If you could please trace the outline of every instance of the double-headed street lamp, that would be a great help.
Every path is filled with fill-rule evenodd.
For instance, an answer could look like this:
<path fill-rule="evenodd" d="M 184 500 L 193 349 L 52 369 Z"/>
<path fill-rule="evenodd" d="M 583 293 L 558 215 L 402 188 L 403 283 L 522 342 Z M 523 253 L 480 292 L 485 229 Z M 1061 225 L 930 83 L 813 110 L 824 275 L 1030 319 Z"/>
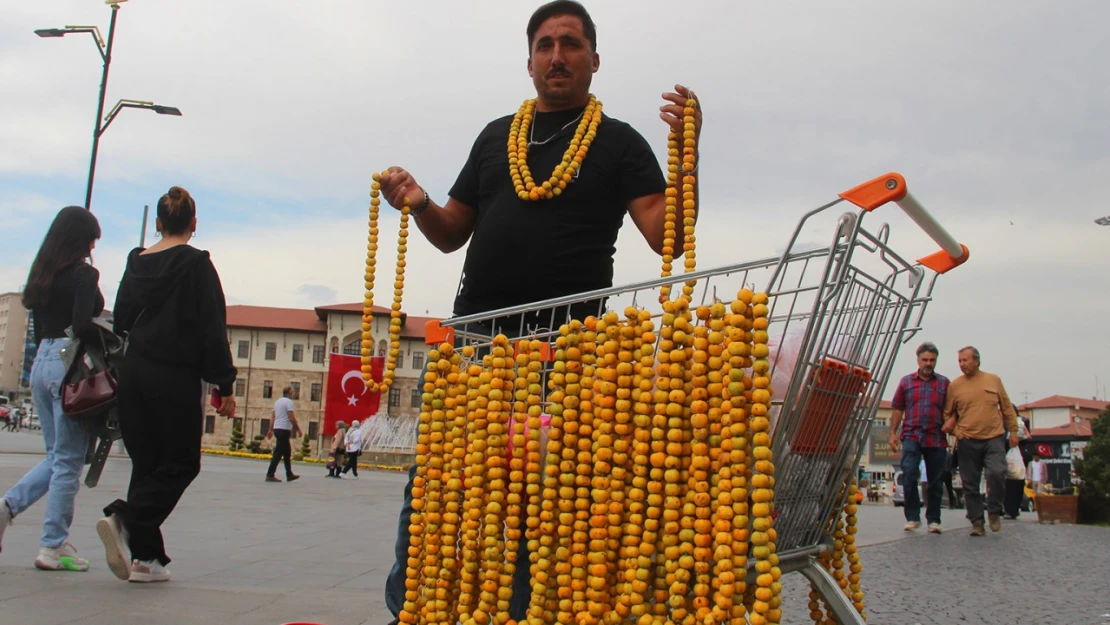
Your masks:
<path fill-rule="evenodd" d="M 122 99 L 116 104 L 107 116 L 103 118 L 104 103 L 116 22 L 119 4 L 128 0 L 106 0 L 112 9 L 108 38 L 106 44 L 101 36 L 97 26 L 66 26 L 62 28 L 40 29 L 34 31 L 39 37 L 48 38 L 62 37 L 72 33 L 90 33 L 93 37 L 103 61 L 103 69 L 98 100 L 85 202 L 85 209 L 91 209 L 91 199 L 100 137 L 123 108 L 146 108 L 159 114 L 181 116 L 181 111 L 174 107 L 158 105 L 145 101 Z"/>

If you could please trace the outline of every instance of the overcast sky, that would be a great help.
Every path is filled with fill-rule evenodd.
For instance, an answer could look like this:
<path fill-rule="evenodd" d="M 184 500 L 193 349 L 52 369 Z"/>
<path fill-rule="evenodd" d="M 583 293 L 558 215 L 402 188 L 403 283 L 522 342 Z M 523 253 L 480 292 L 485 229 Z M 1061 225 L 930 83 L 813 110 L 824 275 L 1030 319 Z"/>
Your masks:
<path fill-rule="evenodd" d="M 666 127 L 657 115 L 662 92 L 679 82 L 695 88 L 704 105 L 698 258 L 702 268 L 756 258 L 778 251 L 801 214 L 862 181 L 892 170 L 903 173 L 917 196 L 973 254 L 966 265 L 940 279 L 920 336 L 941 346 L 939 372 L 956 377 L 956 348 L 973 343 L 983 351 L 983 369 L 998 373 L 1017 402 L 1056 393 L 1092 397 L 1110 382 L 1109 282 L 1105 259 L 1110 230 L 1092 221 L 1110 213 L 1110 37 L 1110 4 L 1103 2 L 914 3 L 860 2 L 775 4 L 692 1 L 681 14 L 672 2 L 586 2 L 597 23 L 601 66 L 592 86 L 609 115 L 630 122 L 665 159 Z M 442 203 L 476 135 L 488 120 L 511 112 L 534 92 L 526 72 L 525 22 L 539 2 L 388 2 L 361 0 L 235 2 L 131 0 L 120 9 L 107 101 L 134 98 L 181 107 L 181 118 L 125 110 L 101 140 L 93 207 L 105 232 L 94 257 L 110 307 L 128 250 L 138 244 L 143 207 L 177 183 L 197 198 L 200 223 L 195 245 L 211 251 L 231 303 L 300 307 L 359 301 L 370 174 L 394 164 L 404 166 Z M 8 3 L 0 27 L 0 292 L 19 289 L 47 226 L 58 208 L 83 202 L 101 62 L 88 35 L 40 40 L 33 29 L 98 23 L 106 37 L 110 10 L 98 0 L 57 0 L 47 3 Z M 441 255 L 412 230 L 404 308 L 413 314 L 449 315 L 464 253 Z M 659 262 L 627 219 L 616 257 L 617 283 L 657 276 Z M 897 248 L 914 259 L 935 247 L 892 206 L 872 219 L 889 221 Z M 899 356 L 896 373 L 913 371 L 912 343 Z M 396 213 L 385 211 L 383 242 L 395 233 Z"/>

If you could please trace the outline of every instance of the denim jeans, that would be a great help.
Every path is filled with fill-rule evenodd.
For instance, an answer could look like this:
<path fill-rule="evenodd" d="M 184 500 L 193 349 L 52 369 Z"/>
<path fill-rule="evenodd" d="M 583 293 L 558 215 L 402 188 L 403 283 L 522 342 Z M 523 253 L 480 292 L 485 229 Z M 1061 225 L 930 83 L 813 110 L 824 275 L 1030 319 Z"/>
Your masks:
<path fill-rule="evenodd" d="M 4 496 L 14 516 L 23 512 L 45 495 L 47 499 L 40 546 L 58 548 L 67 540 L 74 513 L 74 502 L 88 446 L 89 434 L 82 423 L 65 415 L 62 410 L 61 391 L 65 370 L 60 354 L 61 349 L 70 343 L 69 339 L 43 339 L 34 360 L 30 377 L 33 401 L 39 417 L 46 454 L 45 458 L 29 471 Z"/>
<path fill-rule="evenodd" d="M 942 476 L 948 451 L 944 448 L 922 447 L 919 442 L 913 439 L 904 439 L 901 466 L 903 472 L 904 512 L 906 520 L 910 522 L 920 522 L 921 503 L 919 486 L 921 461 L 924 456 L 927 482 L 926 519 L 928 523 L 941 523 L 941 503 L 944 492 L 944 483 Z"/>

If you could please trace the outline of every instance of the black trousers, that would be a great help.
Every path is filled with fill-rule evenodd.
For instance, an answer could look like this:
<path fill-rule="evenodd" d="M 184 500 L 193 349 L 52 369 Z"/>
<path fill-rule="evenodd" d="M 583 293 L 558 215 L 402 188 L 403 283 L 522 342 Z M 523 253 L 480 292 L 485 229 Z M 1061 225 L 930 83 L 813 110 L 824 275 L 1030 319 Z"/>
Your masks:
<path fill-rule="evenodd" d="M 291 442 L 290 444 L 291 431 L 287 429 L 278 429 L 274 428 L 273 433 L 276 441 L 267 473 L 267 476 L 275 476 L 276 470 L 279 462 L 283 460 L 287 478 L 293 475 L 291 464 Z"/>
<path fill-rule="evenodd" d="M 358 461 L 361 451 L 357 451 L 355 452 L 347 452 L 347 460 L 346 465 L 342 470 L 342 474 L 346 474 L 348 471 L 352 471 L 354 476 L 358 477 Z"/>
<path fill-rule="evenodd" d="M 1024 480 L 1015 480 L 1007 478 L 1005 482 L 1004 513 L 1016 518 L 1020 515 L 1020 510 L 1024 494 L 1024 488 L 1025 484 Z"/>
<path fill-rule="evenodd" d="M 126 500 L 117 499 L 104 509 L 106 515 L 116 514 L 129 534 L 129 546 L 133 559 L 168 564 L 171 560 L 166 554 L 160 527 L 172 512 L 187 488 L 200 472 L 203 427 L 202 386 L 199 374 L 188 369 L 153 362 L 129 355 L 120 371 L 118 402 L 121 434 L 132 463 L 132 472 Z"/>

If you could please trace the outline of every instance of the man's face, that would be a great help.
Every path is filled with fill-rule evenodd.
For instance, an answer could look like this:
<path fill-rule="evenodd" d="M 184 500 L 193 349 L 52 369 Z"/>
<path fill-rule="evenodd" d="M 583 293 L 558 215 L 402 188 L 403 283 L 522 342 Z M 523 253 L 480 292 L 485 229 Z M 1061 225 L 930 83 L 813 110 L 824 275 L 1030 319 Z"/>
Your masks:
<path fill-rule="evenodd" d="M 538 94 L 546 105 L 561 107 L 584 103 L 589 90 L 593 75 L 599 67 L 599 57 L 593 50 L 589 41 L 584 34 L 581 20 L 574 16 L 555 16 L 543 22 L 534 37 L 528 65 L 528 70 Z"/>
<path fill-rule="evenodd" d="M 924 377 L 928 377 L 932 376 L 936 365 L 937 355 L 931 352 L 925 352 L 919 353 L 917 362 L 919 369 L 919 374 Z"/>
<path fill-rule="evenodd" d="M 978 372 L 979 368 L 979 361 L 974 358 L 974 354 L 970 349 L 959 352 L 958 359 L 959 366 L 963 374 L 970 376 Z"/>

